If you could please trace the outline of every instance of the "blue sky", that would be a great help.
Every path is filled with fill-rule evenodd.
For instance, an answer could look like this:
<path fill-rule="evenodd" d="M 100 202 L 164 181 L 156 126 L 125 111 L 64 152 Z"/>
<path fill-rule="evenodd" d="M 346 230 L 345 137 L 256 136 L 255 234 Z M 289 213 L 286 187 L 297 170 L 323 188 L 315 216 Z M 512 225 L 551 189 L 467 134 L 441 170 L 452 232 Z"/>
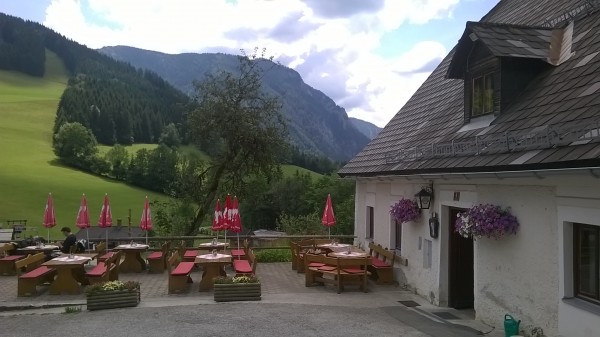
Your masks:
<path fill-rule="evenodd" d="M 366 120 L 382 127 L 390 120 L 455 44 L 464 30 L 466 21 L 477 21 L 497 4 L 500 0 L 202 0 L 1 0 L 0 12 L 38 22 L 70 38 L 91 48 L 116 45 L 126 45 L 169 53 L 194 52 L 215 52 L 238 53 L 240 48 L 251 51 L 254 47 L 267 48 L 268 55 L 272 55 L 283 64 L 298 71 L 306 83 L 325 93 L 346 110 L 349 116 Z"/>

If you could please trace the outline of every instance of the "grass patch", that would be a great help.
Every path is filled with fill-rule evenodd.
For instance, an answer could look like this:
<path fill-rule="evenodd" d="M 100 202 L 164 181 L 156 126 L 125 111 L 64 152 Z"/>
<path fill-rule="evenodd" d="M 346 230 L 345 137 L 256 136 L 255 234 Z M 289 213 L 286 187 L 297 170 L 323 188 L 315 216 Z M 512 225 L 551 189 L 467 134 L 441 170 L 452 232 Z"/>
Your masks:
<path fill-rule="evenodd" d="M 90 219 L 93 225 L 98 219 L 104 194 L 108 193 L 111 200 L 111 207 L 114 222 L 119 218 L 123 219 L 123 224 L 127 225 L 130 214 L 132 225 L 137 226 L 146 194 L 152 200 L 166 198 L 163 195 L 128 186 L 122 183 L 93 175 L 60 165 L 52 150 L 52 130 L 60 97 L 66 86 L 68 77 L 60 59 L 52 52 L 47 51 L 46 63 L 46 75 L 42 78 L 33 77 L 16 72 L 0 71 L 0 134 L 2 138 L 0 145 L 0 156 L 3 160 L 0 166 L 0 184 L 3 192 L 0 196 L 0 227 L 6 227 L 6 220 L 17 219 L 27 219 L 27 235 L 40 235 L 47 236 L 47 230 L 41 225 L 48 192 L 52 192 L 58 225 L 50 230 L 51 240 L 63 239 L 60 228 L 66 225 L 77 231 L 74 225 L 76 218 L 82 193 L 86 193 L 90 214 Z"/>
<path fill-rule="evenodd" d="M 255 251 L 255 255 L 257 262 L 265 263 L 274 262 L 291 262 L 291 251 L 288 249 L 263 249 Z"/>

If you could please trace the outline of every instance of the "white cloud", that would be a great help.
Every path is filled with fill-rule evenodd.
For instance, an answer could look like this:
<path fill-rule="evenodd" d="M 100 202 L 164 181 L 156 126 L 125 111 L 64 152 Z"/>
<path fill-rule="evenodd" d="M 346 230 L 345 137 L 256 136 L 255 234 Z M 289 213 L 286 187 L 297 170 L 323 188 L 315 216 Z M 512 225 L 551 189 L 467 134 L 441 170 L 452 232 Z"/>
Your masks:
<path fill-rule="evenodd" d="M 396 29 L 403 24 L 422 24 L 434 19 L 450 15 L 459 0 L 387 0 L 352 11 L 344 7 L 344 0 L 339 0 L 327 8 L 308 7 L 320 3 L 313 1 L 289 0 L 266 1 L 262 0 L 239 0 L 233 3 L 222 0 L 203 1 L 191 0 L 88 0 L 89 9 L 102 20 L 84 17 L 81 0 L 53 0 L 46 12 L 45 25 L 68 37 L 92 48 L 113 45 L 126 45 L 170 53 L 244 49 L 251 50 L 255 47 L 266 47 L 268 52 L 277 58 L 292 60 L 288 65 L 299 71 L 305 82 L 329 95 L 337 104 L 346 108 L 350 116 L 357 117 L 384 126 L 429 74 L 418 69 L 427 69 L 431 62 L 445 56 L 446 50 L 441 44 L 434 42 L 423 42 L 413 46 L 409 52 L 394 59 L 385 59 L 374 53 L 383 34 Z M 111 27 L 101 25 L 97 22 L 111 22 Z"/>

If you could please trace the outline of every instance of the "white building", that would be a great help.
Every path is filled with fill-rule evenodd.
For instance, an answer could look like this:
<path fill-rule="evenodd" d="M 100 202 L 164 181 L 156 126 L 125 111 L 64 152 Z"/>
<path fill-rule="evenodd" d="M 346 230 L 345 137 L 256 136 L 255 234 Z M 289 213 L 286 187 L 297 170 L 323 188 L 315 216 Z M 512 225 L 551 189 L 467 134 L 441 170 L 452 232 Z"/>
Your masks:
<path fill-rule="evenodd" d="M 409 261 L 407 266 L 396 265 L 396 281 L 409 287 L 436 305 L 460 308 L 474 307 L 477 318 L 501 328 L 505 314 L 511 314 L 524 324 L 542 327 L 547 336 L 583 337 L 600 335 L 600 0 L 569 1 L 563 0 L 532 1 L 520 0 L 503 0 L 480 21 L 469 22 L 457 45 L 407 103 L 378 135 L 338 173 L 343 177 L 357 180 L 355 233 L 363 244 L 371 240 L 386 247 L 395 248 Z M 465 239 L 453 231 L 457 213 L 478 204 L 488 203 L 509 208 L 520 224 L 518 232 L 496 240 L 487 238 Z M 423 212 L 420 220 L 395 225 L 389 213 L 390 207 L 401 198 L 410 198 L 431 183 L 434 196 L 432 206 Z M 429 221 L 433 212 L 439 217 L 439 236 L 431 237 Z"/>

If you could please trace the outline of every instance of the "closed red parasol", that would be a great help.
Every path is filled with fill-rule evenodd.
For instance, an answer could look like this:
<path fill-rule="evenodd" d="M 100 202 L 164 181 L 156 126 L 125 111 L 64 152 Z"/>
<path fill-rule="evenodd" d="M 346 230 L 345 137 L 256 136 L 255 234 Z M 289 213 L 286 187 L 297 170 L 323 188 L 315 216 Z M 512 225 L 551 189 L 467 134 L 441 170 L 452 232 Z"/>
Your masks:
<path fill-rule="evenodd" d="M 144 231 L 146 232 L 146 245 L 148 245 L 148 232 L 153 229 L 152 228 L 152 220 L 149 201 L 147 196 L 146 195 L 144 207 L 141 218 L 140 223 L 140 228 Z"/>
<path fill-rule="evenodd" d="M 85 248 L 89 248 L 89 229 L 91 225 L 90 223 L 89 214 L 86 197 L 85 198 L 85 194 L 83 194 L 81 199 L 80 206 L 77 216 L 76 221 L 76 226 L 81 229 L 86 229 L 87 239 L 87 243 L 88 247 Z"/>
<path fill-rule="evenodd" d="M 222 229 L 225 230 L 224 238 L 226 243 L 227 232 L 231 227 L 232 226 L 233 218 L 232 219 L 233 211 L 230 197 L 229 193 L 226 197 L 225 201 L 225 205 L 223 211 Z"/>
<path fill-rule="evenodd" d="M 49 229 L 55 226 L 56 226 L 56 222 L 55 211 L 53 205 L 53 201 L 51 193 L 49 193 L 47 200 L 47 202 L 45 208 L 43 222 L 43 226 L 48 229 L 48 241 L 50 240 Z"/>
<path fill-rule="evenodd" d="M 330 238 L 330 230 L 331 226 L 335 225 L 336 220 L 335 219 L 333 208 L 331 200 L 330 194 L 328 194 L 323 214 L 322 219 L 322 224 L 327 227 L 328 227 L 329 236 Z"/>
<path fill-rule="evenodd" d="M 105 195 L 101 211 L 100 216 L 98 223 L 98 226 L 106 229 L 106 247 L 108 247 L 108 227 L 112 227 L 112 218 L 108 195 L 106 193 Z"/>

